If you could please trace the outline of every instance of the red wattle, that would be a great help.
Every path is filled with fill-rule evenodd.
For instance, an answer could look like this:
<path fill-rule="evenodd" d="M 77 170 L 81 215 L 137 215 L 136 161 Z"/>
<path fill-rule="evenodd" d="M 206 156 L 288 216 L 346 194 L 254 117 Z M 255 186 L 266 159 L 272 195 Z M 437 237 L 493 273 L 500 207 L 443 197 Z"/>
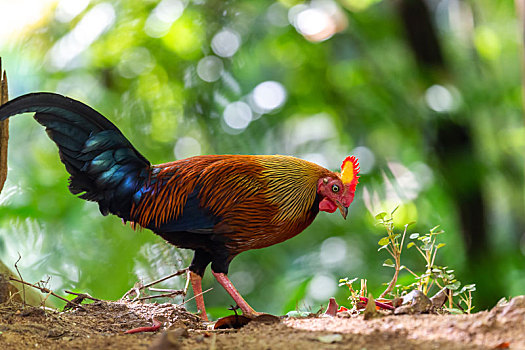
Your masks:
<path fill-rule="evenodd" d="M 335 212 L 337 209 L 337 208 L 336 204 L 331 201 L 331 200 L 327 198 L 323 198 L 319 204 L 319 210 L 331 213 Z"/>

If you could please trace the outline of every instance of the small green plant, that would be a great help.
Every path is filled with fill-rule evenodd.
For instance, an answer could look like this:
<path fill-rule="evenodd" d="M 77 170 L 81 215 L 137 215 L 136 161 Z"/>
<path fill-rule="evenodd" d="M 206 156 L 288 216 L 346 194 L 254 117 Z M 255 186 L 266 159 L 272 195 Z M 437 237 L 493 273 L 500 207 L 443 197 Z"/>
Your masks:
<path fill-rule="evenodd" d="M 389 258 L 384 261 L 383 266 L 394 268 L 394 275 L 384 292 L 379 297 L 383 298 L 393 290 L 398 278 L 399 272 L 407 267 L 401 265 L 401 255 L 407 230 L 409 225 L 413 224 L 413 222 L 409 223 L 404 226 L 404 230 L 402 234 L 394 232 L 394 226 L 393 215 L 398 207 L 397 207 L 390 213 L 389 217 L 387 213 L 383 212 L 379 214 L 375 217 L 379 224 L 385 228 L 387 235 L 381 238 L 378 242 L 380 246 L 379 251 L 385 249 L 394 260 L 393 261 Z"/>
<path fill-rule="evenodd" d="M 406 294 L 412 290 L 417 289 L 427 295 L 438 287 L 440 291 L 446 288 L 451 292 L 447 293 L 448 297 L 448 308 L 449 312 L 470 313 L 474 307 L 472 303 L 472 294 L 475 290 L 475 284 L 464 285 L 460 290 L 461 283 L 456 277 L 454 271 L 447 266 L 439 266 L 435 264 L 437 252 L 446 245 L 438 241 L 438 236 L 445 232 L 437 225 L 424 234 L 416 233 L 408 233 L 408 227 L 415 222 L 405 224 L 402 232 L 396 232 L 394 222 L 394 214 L 397 209 L 397 206 L 390 214 L 383 212 L 375 216 L 377 223 L 385 228 L 386 234 L 378 241 L 379 247 L 378 251 L 386 250 L 391 257 L 383 261 L 383 266 L 393 268 L 394 272 L 393 276 L 386 288 L 380 295 L 380 299 L 388 296 L 395 297 Z M 407 234 L 411 241 L 406 245 L 406 249 L 415 248 L 424 260 L 424 272 L 418 274 L 401 263 L 401 258 Z M 339 286 L 346 285 L 349 289 L 351 294 L 349 298 L 355 306 L 366 294 L 366 280 L 361 280 L 361 290 L 353 290 L 352 284 L 359 278 L 345 278 L 339 280 Z M 403 269 L 413 276 L 414 282 L 407 285 L 396 284 L 400 273 Z M 455 302 L 454 298 L 460 301 Z"/>

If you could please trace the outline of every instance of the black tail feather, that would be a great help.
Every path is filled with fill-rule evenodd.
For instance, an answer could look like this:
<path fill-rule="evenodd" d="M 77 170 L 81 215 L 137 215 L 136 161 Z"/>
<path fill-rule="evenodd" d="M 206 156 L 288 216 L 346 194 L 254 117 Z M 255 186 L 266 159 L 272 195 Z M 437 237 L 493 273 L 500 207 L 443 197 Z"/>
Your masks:
<path fill-rule="evenodd" d="M 149 175 L 150 162 L 136 150 L 115 125 L 99 113 L 90 107 L 80 102 L 64 96 L 52 93 L 32 93 L 17 98 L 5 104 L 0 107 L 0 121 L 14 115 L 29 112 L 35 112 L 34 118 L 45 127 L 48 135 L 58 145 L 60 158 L 71 175 L 69 188 L 71 192 L 83 199 L 98 202 L 101 212 L 105 215 L 112 213 L 129 220 L 129 214 L 133 201 L 133 196 L 143 184 Z"/>

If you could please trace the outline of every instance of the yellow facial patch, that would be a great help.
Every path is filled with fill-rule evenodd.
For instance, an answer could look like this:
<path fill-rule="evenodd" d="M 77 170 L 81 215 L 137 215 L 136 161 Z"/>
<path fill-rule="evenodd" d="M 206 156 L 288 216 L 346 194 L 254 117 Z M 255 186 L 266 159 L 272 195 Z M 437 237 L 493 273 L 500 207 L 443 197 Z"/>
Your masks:
<path fill-rule="evenodd" d="M 343 162 L 341 168 L 341 179 L 344 185 L 350 184 L 351 189 L 355 190 L 358 181 L 359 176 L 358 176 L 360 168 L 359 166 L 358 159 L 354 156 L 348 156 Z"/>

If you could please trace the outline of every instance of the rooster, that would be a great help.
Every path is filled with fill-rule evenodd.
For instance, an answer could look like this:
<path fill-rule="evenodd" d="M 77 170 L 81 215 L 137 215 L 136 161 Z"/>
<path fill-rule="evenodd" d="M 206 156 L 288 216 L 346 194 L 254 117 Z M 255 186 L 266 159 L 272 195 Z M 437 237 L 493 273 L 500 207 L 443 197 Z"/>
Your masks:
<path fill-rule="evenodd" d="M 114 124 L 89 106 L 67 97 L 52 93 L 31 93 L 17 98 L 0 107 L 0 122 L 15 114 L 31 112 L 39 123 L 46 127 L 47 134 L 58 146 L 60 158 L 70 175 L 69 191 L 83 199 L 97 202 L 102 215 L 113 214 L 132 225 L 149 229 L 177 247 L 192 249 L 195 253 L 189 269 L 191 283 L 196 298 L 197 308 L 202 318 L 207 321 L 201 283 L 206 267 L 211 263 L 212 274 L 234 300 L 246 316 L 253 317 L 257 314 L 237 291 L 227 276 L 229 265 L 234 257 L 243 251 L 271 246 L 296 236 L 312 223 L 319 211 L 334 213 L 338 208 L 345 219 L 353 199 L 358 181 L 359 165 L 355 157 L 348 157 L 342 162 L 341 173 L 333 172 L 313 163 L 289 156 L 275 155 L 215 155 L 197 156 L 154 166 L 137 151 Z"/>

